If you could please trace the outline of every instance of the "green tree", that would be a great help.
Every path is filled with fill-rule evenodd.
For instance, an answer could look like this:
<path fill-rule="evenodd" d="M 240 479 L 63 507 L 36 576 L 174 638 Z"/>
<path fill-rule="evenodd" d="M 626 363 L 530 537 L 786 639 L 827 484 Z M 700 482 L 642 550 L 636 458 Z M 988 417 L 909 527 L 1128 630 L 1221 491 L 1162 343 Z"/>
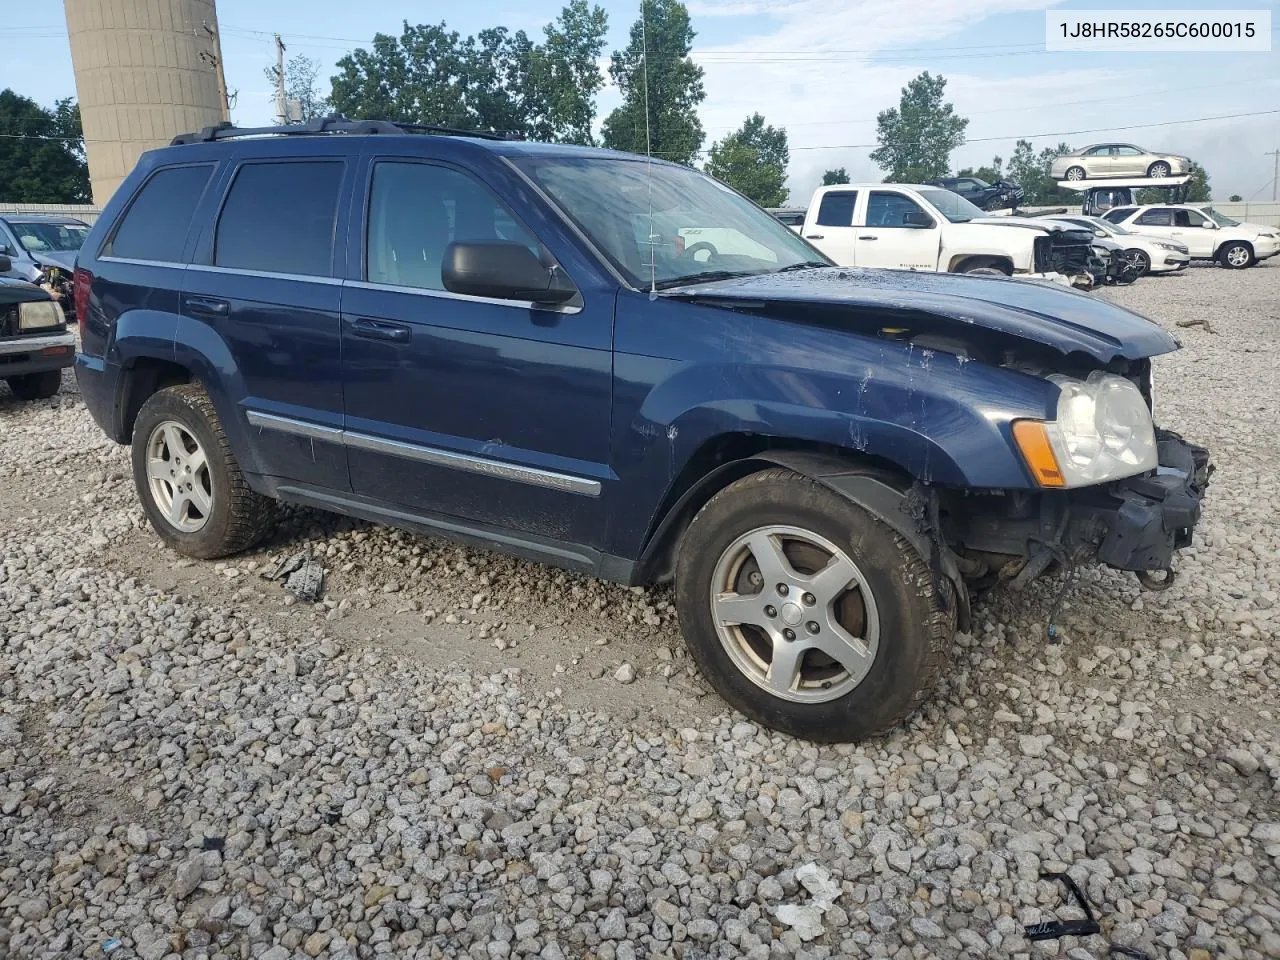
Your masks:
<path fill-rule="evenodd" d="M 734 188 L 761 206 L 780 206 L 786 202 L 787 190 L 785 185 L 789 151 L 785 129 L 766 126 L 762 115 L 755 113 L 745 121 L 742 127 L 711 146 L 706 172 Z"/>
<path fill-rule="evenodd" d="M 1232 194 L 1229 198 L 1229 202 L 1241 202 L 1243 198 L 1238 194 Z"/>
<path fill-rule="evenodd" d="M 823 173 L 822 186 L 842 184 L 849 184 L 850 178 L 845 168 L 841 168 L 829 169 Z"/>
<path fill-rule="evenodd" d="M 19 95 L 11 89 L 4 89 L 0 96 L 0 201 L 30 203 L 89 203 L 91 196 L 79 109 L 71 99 L 57 101 L 51 109 L 42 108 L 32 99 Z"/>
<path fill-rule="evenodd" d="M 595 65 L 603 49 L 607 18 L 601 7 L 589 7 L 586 0 L 571 0 L 555 21 L 544 28 L 544 44 L 535 44 L 524 31 L 511 32 L 504 27 L 489 28 L 465 37 L 441 24 L 410 26 L 406 21 L 400 38 L 378 33 L 369 48 L 356 50 L 339 60 L 330 98 L 333 109 L 349 118 L 368 118 L 507 132 L 538 140 L 590 143 L 596 95 L 603 82 Z"/>
<path fill-rule="evenodd" d="M 285 95 L 287 101 L 297 103 L 300 110 L 300 122 L 305 122 L 328 115 L 331 109 L 329 102 L 318 85 L 320 66 L 317 61 L 304 55 L 298 55 L 289 59 L 285 68 Z M 264 68 L 264 75 L 274 86 L 277 82 L 277 70 L 274 64 Z"/>
<path fill-rule="evenodd" d="M 1023 204 L 1028 206 L 1045 205 L 1079 206 L 1081 197 L 1080 193 L 1061 189 L 1050 175 L 1051 165 L 1056 158 L 1071 151 L 1070 144 L 1060 143 L 1054 147 L 1047 147 L 1036 153 L 1030 141 L 1019 139 L 1007 166 L 1006 177 L 1021 185 L 1024 191 Z"/>
<path fill-rule="evenodd" d="M 704 141 L 704 132 L 695 108 L 705 98 L 702 69 L 689 58 L 694 34 L 686 7 L 678 0 L 642 0 L 641 17 L 631 27 L 628 47 L 613 53 L 609 73 L 624 100 L 603 122 L 604 146 L 635 153 L 645 153 L 691 166 Z"/>
<path fill-rule="evenodd" d="M 952 105 L 943 100 L 946 81 L 941 75 L 934 77 L 926 71 L 914 78 L 903 88 L 899 107 L 881 111 L 877 117 L 877 147 L 869 156 L 882 169 L 888 171 L 885 182 L 920 182 L 947 176 L 950 168 L 950 154 L 963 143 L 968 120 L 957 115 Z"/>
<path fill-rule="evenodd" d="M 608 26 L 607 14 L 600 6 L 589 7 L 586 0 L 572 0 L 564 8 L 555 22 L 544 27 L 545 44 L 535 48 L 529 74 L 545 118 L 538 139 L 585 145 L 593 145 L 592 128 L 595 116 L 595 96 L 605 83 L 598 66 Z"/>

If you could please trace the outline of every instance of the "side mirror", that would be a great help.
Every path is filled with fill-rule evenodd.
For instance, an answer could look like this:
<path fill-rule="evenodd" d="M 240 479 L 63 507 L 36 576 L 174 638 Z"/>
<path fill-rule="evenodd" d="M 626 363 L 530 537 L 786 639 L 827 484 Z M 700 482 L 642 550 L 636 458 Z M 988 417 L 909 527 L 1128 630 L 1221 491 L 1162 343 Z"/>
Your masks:
<path fill-rule="evenodd" d="M 1212 221 L 1207 221 L 1202 224 L 1202 228 L 1214 230 L 1218 229 L 1218 224 Z"/>
<path fill-rule="evenodd" d="M 557 305 L 566 303 L 577 295 L 577 289 L 558 268 L 548 268 L 526 245 L 504 241 L 465 241 L 451 243 L 445 250 L 442 266 L 442 279 L 445 290 L 453 293 L 498 299 L 530 301 L 536 304 Z"/>
<path fill-rule="evenodd" d="M 8 273 L 12 268 L 12 262 L 7 254 L 0 253 L 0 273 Z"/>
<path fill-rule="evenodd" d="M 15 251 L 8 244 L 0 243 L 0 255 L 11 257 L 14 255 Z"/>
<path fill-rule="evenodd" d="M 907 213 L 904 217 L 904 225 L 910 227 L 921 229 L 926 229 L 933 228 L 935 224 L 933 219 L 922 211 L 915 210 Z"/>
<path fill-rule="evenodd" d="M 1100 238 L 1104 238 L 1108 236 L 1105 230 L 1100 229 L 1094 230 L 1094 236 Z"/>

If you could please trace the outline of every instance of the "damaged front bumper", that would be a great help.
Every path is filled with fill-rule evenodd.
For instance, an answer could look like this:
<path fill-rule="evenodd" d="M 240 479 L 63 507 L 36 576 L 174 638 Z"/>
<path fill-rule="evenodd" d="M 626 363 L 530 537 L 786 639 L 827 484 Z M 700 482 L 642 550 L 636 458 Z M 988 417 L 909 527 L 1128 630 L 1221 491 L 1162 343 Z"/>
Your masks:
<path fill-rule="evenodd" d="M 1135 573 L 1148 589 L 1163 589 L 1171 584 L 1174 554 L 1190 545 L 1213 468 L 1208 451 L 1169 431 L 1157 431 L 1159 465 L 1156 471 L 1106 484 L 1067 491 L 965 498 L 962 504 L 950 504 L 946 540 L 952 545 L 965 576 L 982 587 L 1005 581 L 1019 589 L 1048 570 L 1098 562 Z"/>

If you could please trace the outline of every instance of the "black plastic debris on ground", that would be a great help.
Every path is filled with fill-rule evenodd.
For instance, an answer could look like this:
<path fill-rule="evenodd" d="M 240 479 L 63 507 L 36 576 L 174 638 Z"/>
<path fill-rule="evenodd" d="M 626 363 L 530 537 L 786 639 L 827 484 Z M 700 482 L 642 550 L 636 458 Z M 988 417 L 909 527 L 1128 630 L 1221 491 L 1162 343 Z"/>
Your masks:
<path fill-rule="evenodd" d="M 272 580 L 284 580 L 284 587 L 300 599 L 309 602 L 318 601 L 323 594 L 325 571 L 323 565 L 312 557 L 308 551 L 298 553 L 281 560 L 269 577 Z"/>
<path fill-rule="evenodd" d="M 1028 940 L 1039 941 L 1069 937 L 1085 937 L 1101 934 L 1101 929 L 1084 894 L 1072 878 L 1065 873 L 1041 873 L 1040 880 L 1061 882 L 1068 890 L 1068 899 L 1085 914 L 1084 918 L 1071 920 L 1048 920 L 1024 926 L 1024 934 Z M 1154 960 L 1149 954 L 1132 947 L 1109 943 L 1107 957 L 1123 957 L 1135 960 Z"/>

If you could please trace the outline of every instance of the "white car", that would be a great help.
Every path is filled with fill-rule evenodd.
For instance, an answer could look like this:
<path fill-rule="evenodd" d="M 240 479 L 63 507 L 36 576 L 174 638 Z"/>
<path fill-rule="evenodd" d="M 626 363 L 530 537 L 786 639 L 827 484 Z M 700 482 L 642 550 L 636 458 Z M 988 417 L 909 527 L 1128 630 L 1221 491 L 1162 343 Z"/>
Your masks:
<path fill-rule="evenodd" d="M 1106 212 L 1104 219 L 1133 233 L 1187 245 L 1191 259 L 1215 260 L 1226 268 L 1241 269 L 1280 253 L 1280 228 L 1241 223 L 1216 213 L 1209 205 L 1193 204 L 1116 207 Z"/>
<path fill-rule="evenodd" d="M 1122 245 L 1124 254 L 1137 265 L 1140 274 L 1157 274 L 1184 270 L 1190 262 L 1189 247 L 1176 241 L 1155 238 L 1134 233 L 1101 217 L 1059 215 L 1044 218 L 1093 231 L 1096 236 L 1109 238 Z"/>

